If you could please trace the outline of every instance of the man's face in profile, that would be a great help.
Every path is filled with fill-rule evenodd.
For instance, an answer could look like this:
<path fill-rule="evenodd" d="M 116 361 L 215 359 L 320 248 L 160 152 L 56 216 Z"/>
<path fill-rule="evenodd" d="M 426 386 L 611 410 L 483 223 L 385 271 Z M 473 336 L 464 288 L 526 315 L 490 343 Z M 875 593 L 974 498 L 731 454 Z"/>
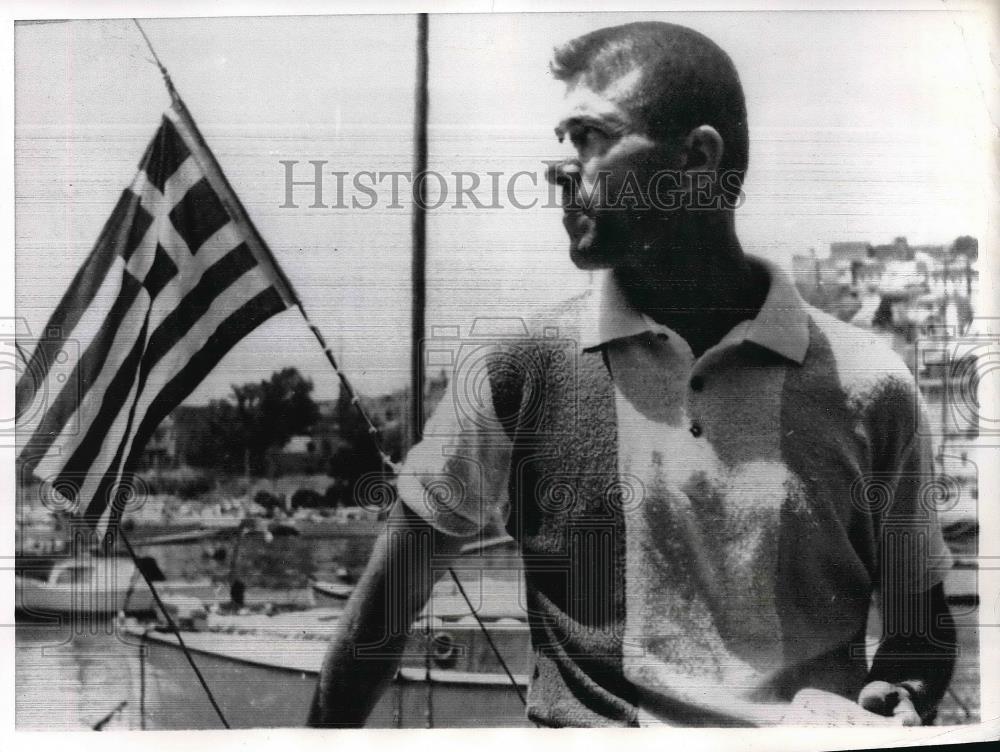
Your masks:
<path fill-rule="evenodd" d="M 581 269 L 611 268 L 641 262 L 645 247 L 666 229 L 663 213 L 648 193 L 657 183 L 657 176 L 680 166 L 678 148 L 646 135 L 645 125 L 629 112 L 625 105 L 638 82 L 640 70 L 634 70 L 597 91 L 580 76 L 569 80 L 560 120 L 555 130 L 560 140 L 571 145 L 575 155 L 549 170 L 548 179 L 562 186 L 563 224 L 569 236 L 571 260 Z M 661 191 L 666 192 L 670 180 L 659 180 Z"/>

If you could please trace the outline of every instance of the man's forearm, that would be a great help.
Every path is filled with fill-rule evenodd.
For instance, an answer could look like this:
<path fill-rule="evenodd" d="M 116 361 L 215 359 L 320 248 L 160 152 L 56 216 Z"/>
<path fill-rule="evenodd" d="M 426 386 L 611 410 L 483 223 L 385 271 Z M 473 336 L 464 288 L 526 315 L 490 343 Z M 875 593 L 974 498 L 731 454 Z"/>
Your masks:
<path fill-rule="evenodd" d="M 427 602 L 434 584 L 451 557 L 457 554 L 462 541 L 441 535 L 403 505 L 398 503 L 384 533 L 379 536 L 369 563 L 338 624 L 339 630 L 325 657 L 307 723 L 315 727 L 361 727 L 394 674 L 405 646 L 410 625 Z"/>
<path fill-rule="evenodd" d="M 907 602 L 908 619 L 896 620 L 907 626 L 897 634 L 888 634 L 876 653 L 868 681 L 883 681 L 906 688 L 920 716 L 925 716 L 936 707 L 947 688 L 953 672 L 957 649 L 955 628 L 945 597 L 943 586 L 939 584 L 927 592 L 913 597 Z"/>

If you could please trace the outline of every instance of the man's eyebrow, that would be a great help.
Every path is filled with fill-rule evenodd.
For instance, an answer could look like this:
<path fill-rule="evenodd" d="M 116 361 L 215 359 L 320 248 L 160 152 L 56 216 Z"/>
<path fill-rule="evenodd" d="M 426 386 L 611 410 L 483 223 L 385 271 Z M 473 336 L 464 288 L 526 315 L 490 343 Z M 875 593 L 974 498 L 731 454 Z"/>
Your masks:
<path fill-rule="evenodd" d="M 556 126 L 555 131 L 557 135 L 561 137 L 571 128 L 581 126 L 589 126 L 614 134 L 624 130 L 625 123 L 622 119 L 612 114 L 602 116 L 584 115 L 578 115 L 572 116 L 563 120 Z"/>

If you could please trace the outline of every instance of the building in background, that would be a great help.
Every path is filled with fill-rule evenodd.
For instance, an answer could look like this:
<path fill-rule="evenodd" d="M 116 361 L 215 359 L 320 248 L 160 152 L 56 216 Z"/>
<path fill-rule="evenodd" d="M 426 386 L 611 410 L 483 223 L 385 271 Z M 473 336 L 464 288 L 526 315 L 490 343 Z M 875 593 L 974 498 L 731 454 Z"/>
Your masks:
<path fill-rule="evenodd" d="M 979 290 L 978 247 L 977 239 L 964 235 L 948 245 L 910 245 L 905 236 L 897 236 L 891 243 L 876 245 L 866 242 L 832 242 L 827 257 L 818 257 L 814 251 L 793 257 L 793 274 L 798 289 L 809 302 L 849 322 L 884 336 L 912 369 L 928 409 L 929 428 L 942 446 L 952 440 L 974 440 L 978 435 L 977 410 L 971 401 L 976 393 L 976 356 L 969 352 L 955 352 L 947 345 L 965 333 L 974 316 L 973 302 Z M 937 344 L 932 348 L 920 347 L 928 342 Z"/>

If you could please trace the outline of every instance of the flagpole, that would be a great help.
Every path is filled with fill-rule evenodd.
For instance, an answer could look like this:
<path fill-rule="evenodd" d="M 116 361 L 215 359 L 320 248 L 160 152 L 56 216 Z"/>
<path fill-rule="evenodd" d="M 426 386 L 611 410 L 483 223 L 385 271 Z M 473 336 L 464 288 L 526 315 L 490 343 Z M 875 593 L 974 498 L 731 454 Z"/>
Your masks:
<path fill-rule="evenodd" d="M 428 160 L 428 129 L 429 95 L 428 91 L 429 59 L 428 37 L 429 15 L 421 12 L 417 17 L 417 59 L 414 104 L 415 117 L 414 128 L 414 160 L 412 236 L 411 378 L 409 424 L 410 446 L 417 444 L 422 436 L 422 428 L 425 372 L 423 358 L 425 333 L 426 289 L 426 198 L 423 193 Z M 464 588 L 454 568 L 449 566 L 447 571 L 470 610 L 494 654 L 510 681 L 522 704 L 527 705 L 525 696 Z"/>
<path fill-rule="evenodd" d="M 427 153 L 427 127 L 429 103 L 428 88 L 428 13 L 420 13 L 417 17 L 417 60 L 414 105 L 415 114 L 414 131 L 414 162 L 412 232 L 412 257 L 411 280 L 412 289 L 411 312 L 411 377 L 409 423 L 410 445 L 418 443 L 422 434 L 424 386 L 423 340 L 425 336 L 426 281 L 426 204 L 422 189 L 426 187 Z"/>
<path fill-rule="evenodd" d="M 398 467 L 384 449 L 379 431 L 362 405 L 358 393 L 342 370 L 321 332 L 311 319 L 296 290 L 254 225 L 196 125 L 165 67 L 160 60 L 138 20 L 133 19 L 147 45 L 160 72 L 171 99 L 173 111 L 178 115 L 175 123 L 186 139 L 197 147 L 192 154 L 215 189 L 217 194 L 238 228 L 248 240 L 248 245 L 257 260 L 266 271 L 286 304 L 297 309 L 322 349 L 327 360 L 337 376 L 341 387 L 363 421 L 384 467 L 393 472 L 398 472 Z"/>
<path fill-rule="evenodd" d="M 193 119 L 173 83 L 168 71 L 160 60 L 144 30 L 137 19 L 132 19 L 147 45 L 160 72 L 171 99 L 171 107 L 177 117 L 175 123 L 189 142 L 195 146 L 192 155 L 202 169 L 237 228 L 246 239 L 248 246 L 258 262 L 266 271 L 284 301 L 290 306 L 299 304 L 299 298 L 290 281 L 276 261 L 236 194 Z"/>

